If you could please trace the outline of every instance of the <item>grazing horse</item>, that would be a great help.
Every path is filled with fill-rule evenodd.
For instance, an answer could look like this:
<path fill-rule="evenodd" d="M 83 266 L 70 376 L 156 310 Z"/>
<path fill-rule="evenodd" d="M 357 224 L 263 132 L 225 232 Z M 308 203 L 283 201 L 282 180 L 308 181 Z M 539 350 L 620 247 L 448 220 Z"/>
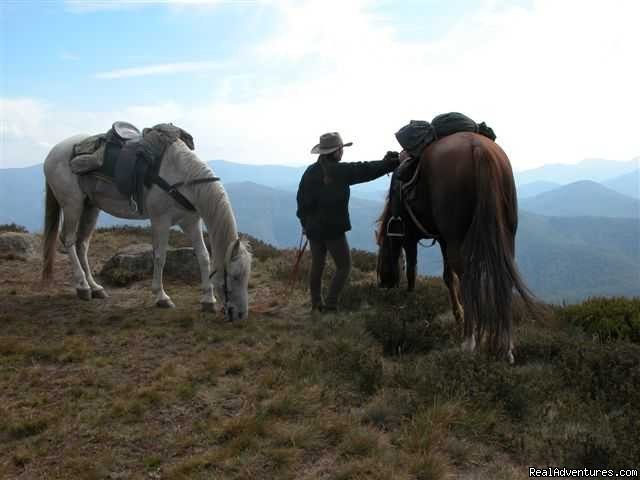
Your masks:
<path fill-rule="evenodd" d="M 195 207 L 195 211 L 188 210 L 155 184 L 144 190 L 144 216 L 132 210 L 125 196 L 114 195 L 112 191 L 96 191 L 89 197 L 81 188 L 78 175 L 71 172 L 70 163 L 73 146 L 88 137 L 80 135 L 65 140 L 54 146 L 45 160 L 46 199 L 44 235 L 44 263 L 42 277 L 45 282 L 51 282 L 56 245 L 62 210 L 62 229 L 60 237 L 71 261 L 74 285 L 80 299 L 104 298 L 108 295 L 93 277 L 87 255 L 91 236 L 101 209 L 119 218 L 150 219 L 151 224 L 154 262 L 152 289 L 156 306 L 168 309 L 175 306 L 163 288 L 162 275 L 165 263 L 170 228 L 177 223 L 191 240 L 201 273 L 202 295 L 200 301 L 204 311 L 213 311 L 217 296 L 221 302 L 227 320 L 243 319 L 248 313 L 248 285 L 251 268 L 251 255 L 247 245 L 239 239 L 236 222 L 227 194 L 219 181 L 189 181 L 214 178 L 213 172 L 179 139 L 165 149 L 158 175 L 170 184 L 184 183 L 179 192 Z M 201 218 L 206 226 L 209 234 L 213 268 L 210 273 L 210 258 L 203 238 Z"/>
<path fill-rule="evenodd" d="M 512 300 L 514 288 L 519 292 L 529 309 L 534 310 L 534 298 L 522 281 L 515 263 L 515 238 L 517 226 L 517 202 L 514 178 L 508 157 L 496 143 L 481 135 L 464 132 L 444 137 L 425 148 L 419 161 L 419 171 L 415 186 L 416 196 L 411 205 L 413 219 L 405 217 L 405 237 L 387 236 L 386 226 L 391 214 L 388 201 L 382 214 L 378 231 L 378 272 L 379 286 L 387 288 L 398 287 L 400 279 L 400 258 L 403 248 L 406 254 L 408 289 L 413 290 L 415 282 L 418 240 L 432 237 L 438 242 L 442 253 L 444 266 L 443 276 L 450 293 L 453 313 L 458 323 L 463 323 L 463 350 L 474 351 L 477 342 L 487 333 L 490 352 L 513 363 L 512 320 Z"/>

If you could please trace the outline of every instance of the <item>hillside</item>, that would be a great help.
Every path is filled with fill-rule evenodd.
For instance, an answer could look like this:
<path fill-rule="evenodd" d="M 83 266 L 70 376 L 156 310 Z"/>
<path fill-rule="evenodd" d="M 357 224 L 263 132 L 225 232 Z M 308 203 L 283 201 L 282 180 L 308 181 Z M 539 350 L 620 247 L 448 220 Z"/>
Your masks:
<path fill-rule="evenodd" d="M 261 480 L 268 478 L 310 480 L 332 478 L 340 479 L 525 480 L 530 465 L 560 465 L 597 468 L 630 468 L 640 456 L 636 427 L 640 419 L 640 300 L 590 303 L 548 312 L 535 322 L 516 307 L 515 366 L 462 352 L 446 291 L 440 279 L 420 279 L 416 294 L 374 288 L 373 257 L 360 258 L 343 298 L 341 314 L 312 319 L 308 315 L 308 299 L 302 283 L 284 284 L 291 267 L 292 255 L 256 244 L 254 271 L 250 285 L 251 315 L 247 321 L 226 324 L 219 315 L 199 313 L 199 286 L 168 280 L 165 287 L 178 306 L 174 311 L 152 308 L 149 277 L 122 288 L 109 287 L 110 299 L 80 302 L 72 292 L 68 259 L 57 258 L 54 286 L 44 291 L 37 283 L 39 260 L 0 262 L 0 478 L 123 478 Z M 93 241 L 92 264 L 97 272 L 110 255 L 127 244 L 149 242 L 148 231 L 97 231 Z M 308 255 L 303 261 L 302 272 L 308 270 Z M 178 236 L 176 247 L 186 241 Z"/>
<path fill-rule="evenodd" d="M 605 217 L 616 217 L 640 219 L 640 200 L 624 195 L 593 181 L 578 181 L 529 198 L 522 199 L 519 203 L 520 208 L 535 213 L 543 215 L 565 217 L 582 216 Z"/>
<path fill-rule="evenodd" d="M 549 302 L 578 301 L 594 296 L 621 295 L 640 296 L 640 226 L 638 222 L 628 219 L 578 217 L 574 218 L 548 217 L 522 212 L 517 238 L 516 254 L 519 267 L 528 285 L 539 296 Z"/>

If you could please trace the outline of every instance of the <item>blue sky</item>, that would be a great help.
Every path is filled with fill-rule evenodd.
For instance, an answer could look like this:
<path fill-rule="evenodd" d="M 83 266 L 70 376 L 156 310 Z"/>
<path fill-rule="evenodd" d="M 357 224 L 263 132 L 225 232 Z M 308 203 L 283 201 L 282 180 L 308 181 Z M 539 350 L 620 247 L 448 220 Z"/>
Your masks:
<path fill-rule="evenodd" d="M 309 150 L 324 131 L 340 130 L 344 137 L 354 141 L 348 160 L 378 159 L 388 149 L 399 149 L 392 134 L 411 119 L 427 119 L 446 111 L 461 111 L 492 126 L 515 167 L 520 170 L 547 163 L 574 163 L 594 156 L 626 161 L 640 154 L 637 118 L 640 102 L 637 92 L 638 67 L 640 2 L 622 0 L 611 3 L 583 0 L 534 0 L 526 1 L 474 0 L 436 1 L 316 0 L 214 1 L 198 0 L 136 1 L 100 1 L 0 0 L 0 134 L 0 167 L 15 167 L 41 163 L 48 150 L 61 139 L 80 132 L 93 133 L 106 130 L 115 119 L 129 120 L 141 127 L 171 121 L 194 133 L 198 154 L 205 160 L 220 158 L 238 162 L 301 165 L 312 161 Z"/>

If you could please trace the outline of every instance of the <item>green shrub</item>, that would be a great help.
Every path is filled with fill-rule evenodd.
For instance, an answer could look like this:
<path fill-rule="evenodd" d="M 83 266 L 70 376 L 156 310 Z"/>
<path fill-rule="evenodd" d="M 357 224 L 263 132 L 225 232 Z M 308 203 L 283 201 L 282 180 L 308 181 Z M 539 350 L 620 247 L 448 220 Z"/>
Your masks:
<path fill-rule="evenodd" d="M 298 375 L 304 378 L 322 377 L 330 384 L 338 385 L 350 384 L 360 392 L 366 395 L 371 395 L 381 386 L 383 378 L 382 362 L 378 353 L 365 342 L 349 337 L 344 338 L 326 337 L 320 342 L 301 345 L 293 355 L 292 359 Z"/>
<path fill-rule="evenodd" d="M 144 226 L 138 225 L 115 225 L 107 227 L 98 227 L 95 232 L 102 233 L 107 233 L 115 235 L 130 235 L 151 236 L 151 229 L 149 225 Z"/>
<path fill-rule="evenodd" d="M 375 307 L 366 317 L 366 329 L 382 344 L 384 352 L 388 355 L 427 352 L 434 348 L 443 347 L 451 343 L 457 327 L 439 316 L 449 309 L 449 298 L 447 289 L 439 279 L 418 279 L 415 291 L 410 293 L 403 289 L 384 290 L 371 286 L 359 286 L 345 292 L 345 302 L 347 306 L 352 306 L 358 302 L 364 302 Z"/>
<path fill-rule="evenodd" d="M 587 333 L 596 337 L 602 342 L 607 342 L 619 340 L 628 340 L 640 344 L 640 298 L 631 299 L 622 297 L 608 298 L 597 297 L 588 300 L 580 304 L 568 306 L 559 310 L 559 318 L 581 327 Z"/>
<path fill-rule="evenodd" d="M 253 258 L 262 261 L 264 261 L 270 258 L 276 258 L 282 256 L 282 251 L 268 243 L 246 234 L 240 234 L 245 240 L 249 241 Z"/>
<path fill-rule="evenodd" d="M 25 226 L 14 224 L 16 223 L 12 223 L 10 224 L 0 224 L 0 233 L 7 232 L 26 233 L 24 234 L 28 233 L 28 231 Z"/>
<path fill-rule="evenodd" d="M 354 268 L 359 270 L 362 272 L 375 272 L 377 268 L 377 255 L 374 253 L 362 250 L 356 249 L 352 249 L 351 252 L 352 264 Z"/>

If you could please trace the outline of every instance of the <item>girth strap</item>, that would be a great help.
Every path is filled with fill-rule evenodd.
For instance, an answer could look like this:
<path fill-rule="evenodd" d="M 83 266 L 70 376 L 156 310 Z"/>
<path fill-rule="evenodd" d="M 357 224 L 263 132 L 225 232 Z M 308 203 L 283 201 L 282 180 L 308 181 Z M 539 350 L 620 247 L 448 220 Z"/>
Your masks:
<path fill-rule="evenodd" d="M 432 246 L 438 238 L 439 240 L 439 236 L 428 231 L 417 218 L 410 206 L 408 202 L 403 201 L 405 208 L 411 219 L 415 225 L 421 232 L 425 237 L 427 239 L 432 239 L 433 241 Z"/>
<path fill-rule="evenodd" d="M 191 211 L 195 211 L 195 208 L 191 202 L 176 189 L 182 186 L 188 186 L 205 183 L 215 182 L 221 179 L 218 177 L 210 177 L 190 180 L 176 183 L 171 185 L 158 175 L 153 175 L 151 178 L 152 183 L 157 185 L 174 199 L 178 203 L 187 210 Z"/>

